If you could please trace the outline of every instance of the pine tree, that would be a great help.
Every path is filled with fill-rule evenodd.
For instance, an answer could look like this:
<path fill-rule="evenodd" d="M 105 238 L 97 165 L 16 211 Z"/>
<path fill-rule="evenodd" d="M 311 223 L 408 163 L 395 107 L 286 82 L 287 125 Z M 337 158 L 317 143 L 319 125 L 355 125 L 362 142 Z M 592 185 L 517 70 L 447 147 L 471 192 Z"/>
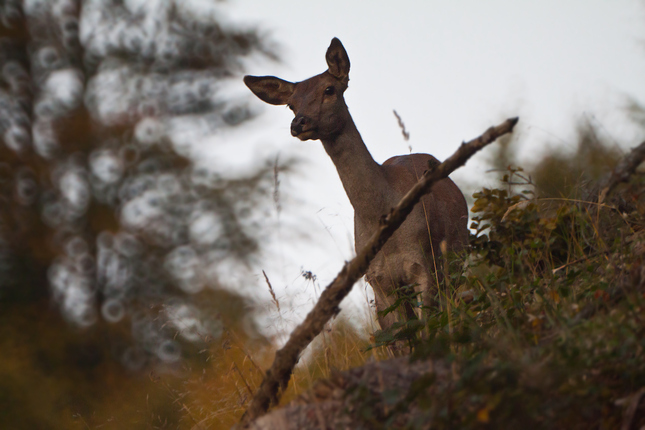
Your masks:
<path fill-rule="evenodd" d="M 53 301 L 71 327 L 126 327 L 114 354 L 127 365 L 136 369 L 149 360 L 177 361 L 181 351 L 177 339 L 189 342 L 216 336 L 224 329 L 216 315 L 206 315 L 200 304 L 209 303 L 240 312 L 244 299 L 222 288 L 228 282 L 217 268 L 241 270 L 260 250 L 262 219 L 253 212 L 270 203 L 274 167 L 269 160 L 247 177 L 231 180 L 194 162 L 187 141 L 195 141 L 219 128 L 239 126 L 252 116 L 242 100 L 230 100 L 220 94 L 228 79 L 241 74 L 242 58 L 253 54 L 276 58 L 263 44 L 256 29 L 241 29 L 217 22 L 216 8 L 177 1 L 135 2 L 84 0 L 29 1 L 7 0 L 0 5 L 0 305 L 6 309 L 17 306 L 45 306 Z"/>

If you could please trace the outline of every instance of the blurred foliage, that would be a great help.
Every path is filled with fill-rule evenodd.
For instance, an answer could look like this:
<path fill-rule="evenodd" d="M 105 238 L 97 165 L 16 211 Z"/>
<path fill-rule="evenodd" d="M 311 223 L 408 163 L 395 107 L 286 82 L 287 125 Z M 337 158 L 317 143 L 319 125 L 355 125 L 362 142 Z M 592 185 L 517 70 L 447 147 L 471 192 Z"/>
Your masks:
<path fill-rule="evenodd" d="M 580 121 L 577 126 L 577 142 L 573 151 L 555 150 L 540 158 L 538 163 L 531 167 L 531 176 L 540 197 L 559 197 L 589 199 L 596 197 L 591 194 L 598 191 L 591 185 L 596 183 L 613 168 L 621 157 L 622 152 L 615 142 L 603 137 L 606 133 L 601 133 L 590 123 Z"/>
<path fill-rule="evenodd" d="M 228 80 L 242 75 L 242 58 L 258 54 L 275 60 L 275 55 L 263 44 L 256 29 L 242 29 L 222 21 L 215 4 L 172 1 L 135 2 L 84 0 L 6 0 L 0 3 L 0 334 L 0 406 L 0 421 L 9 428 L 193 428 L 180 401 L 186 393 L 180 386 L 218 361 L 218 366 L 236 359 L 230 347 L 232 335 L 239 348 L 252 344 L 256 352 L 268 347 L 249 314 L 249 301 L 239 290 L 253 259 L 257 257 L 269 222 L 264 208 L 272 207 L 274 176 L 285 169 L 269 159 L 257 161 L 254 172 L 233 178 L 193 161 L 194 143 L 214 131 L 240 125 L 252 117 L 244 101 L 223 94 Z M 151 371 L 164 377 L 148 377 Z"/>

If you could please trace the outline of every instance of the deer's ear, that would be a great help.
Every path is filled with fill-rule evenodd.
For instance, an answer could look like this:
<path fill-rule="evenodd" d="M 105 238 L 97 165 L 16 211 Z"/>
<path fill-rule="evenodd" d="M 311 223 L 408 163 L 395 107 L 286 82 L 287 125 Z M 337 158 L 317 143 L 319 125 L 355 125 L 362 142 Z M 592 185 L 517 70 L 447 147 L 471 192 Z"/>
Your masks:
<path fill-rule="evenodd" d="M 349 77 L 350 62 L 346 51 L 338 38 L 333 38 L 329 47 L 326 53 L 326 59 L 330 74 L 345 83 L 349 81 Z"/>
<path fill-rule="evenodd" d="M 264 76 L 260 77 L 248 75 L 244 77 L 244 82 L 251 91 L 260 99 L 267 103 L 275 105 L 283 105 L 287 104 L 289 99 L 293 93 L 295 84 L 272 76 Z"/>

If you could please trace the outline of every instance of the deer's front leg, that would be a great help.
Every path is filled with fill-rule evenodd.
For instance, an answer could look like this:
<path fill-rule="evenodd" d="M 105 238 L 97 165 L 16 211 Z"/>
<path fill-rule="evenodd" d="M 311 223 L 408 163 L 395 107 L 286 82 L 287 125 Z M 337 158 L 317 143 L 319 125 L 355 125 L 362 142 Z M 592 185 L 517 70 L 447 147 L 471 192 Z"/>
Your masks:
<path fill-rule="evenodd" d="M 415 312 L 418 318 L 422 319 L 422 308 L 432 311 L 439 306 L 440 301 L 437 295 L 439 289 L 438 285 L 442 285 L 442 277 L 440 272 L 436 274 L 420 263 L 415 262 L 411 262 L 405 266 L 406 274 L 406 282 L 410 285 L 414 286 L 418 304 L 415 308 Z"/>
<path fill-rule="evenodd" d="M 374 293 L 377 313 L 377 319 L 382 330 L 384 330 L 392 326 L 392 324 L 398 320 L 397 315 L 398 311 L 396 310 L 385 315 L 382 314 L 385 310 L 394 305 L 396 298 L 394 291 L 394 287 L 382 276 L 366 276 L 366 280 L 372 288 Z"/>

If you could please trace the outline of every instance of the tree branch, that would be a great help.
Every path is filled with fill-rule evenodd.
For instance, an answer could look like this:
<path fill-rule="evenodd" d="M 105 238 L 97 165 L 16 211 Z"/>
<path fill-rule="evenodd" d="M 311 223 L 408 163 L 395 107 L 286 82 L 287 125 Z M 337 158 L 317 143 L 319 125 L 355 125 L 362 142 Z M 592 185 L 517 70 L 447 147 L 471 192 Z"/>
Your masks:
<path fill-rule="evenodd" d="M 292 333 L 284 347 L 276 352 L 275 358 L 262 383 L 240 421 L 241 426 L 246 426 L 266 412 L 270 406 L 278 403 L 281 393 L 287 386 L 293 370 L 299 359 L 300 354 L 321 331 L 329 319 L 340 312 L 339 306 L 344 297 L 350 292 L 355 282 L 363 276 L 373 259 L 385 243 L 402 223 L 422 196 L 428 193 L 434 183 L 446 177 L 456 169 L 464 164 L 473 154 L 503 135 L 512 132 L 519 118 L 511 118 L 496 127 L 491 127 L 481 136 L 467 143 L 463 143 L 455 153 L 434 169 L 428 169 L 418 182 L 402 199 L 399 203 L 388 215 L 384 216 L 380 226 L 357 256 L 344 266 L 332 283 L 324 290 L 315 306 L 303 322 Z"/>
<path fill-rule="evenodd" d="M 602 203 L 606 197 L 619 183 L 628 181 L 630 176 L 635 172 L 637 168 L 645 159 L 645 141 L 632 149 L 617 165 L 610 176 L 607 180 L 602 188 L 599 198 L 599 203 Z"/>

